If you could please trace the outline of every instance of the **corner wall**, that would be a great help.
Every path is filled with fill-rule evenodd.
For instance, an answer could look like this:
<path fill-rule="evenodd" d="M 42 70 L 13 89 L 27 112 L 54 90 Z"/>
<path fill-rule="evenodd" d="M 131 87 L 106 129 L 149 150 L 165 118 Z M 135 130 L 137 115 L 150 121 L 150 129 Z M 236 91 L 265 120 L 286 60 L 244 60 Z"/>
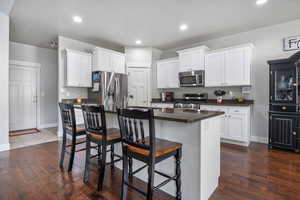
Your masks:
<path fill-rule="evenodd" d="M 8 150 L 9 148 L 9 136 L 8 138 L 9 132 L 9 89 L 8 84 L 9 80 L 9 17 L 1 12 L 0 13 L 0 82 L 0 92 L 1 90 L 0 106 L 0 151 Z"/>

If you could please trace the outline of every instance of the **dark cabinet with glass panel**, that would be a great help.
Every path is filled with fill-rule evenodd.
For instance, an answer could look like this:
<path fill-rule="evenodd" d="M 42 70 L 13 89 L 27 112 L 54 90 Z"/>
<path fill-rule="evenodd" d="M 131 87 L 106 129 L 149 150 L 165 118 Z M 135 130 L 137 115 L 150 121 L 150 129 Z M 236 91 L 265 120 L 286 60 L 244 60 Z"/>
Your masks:
<path fill-rule="evenodd" d="M 269 101 L 270 103 L 269 108 L 270 112 L 269 117 L 269 146 L 270 148 L 274 147 L 293 150 L 299 153 L 300 145 L 300 130 L 299 126 L 300 116 L 300 89 L 299 85 L 300 81 L 300 52 L 299 52 L 287 59 L 275 60 L 269 61 L 270 69 L 269 73 L 270 75 L 269 79 L 270 83 L 270 97 Z"/>
<path fill-rule="evenodd" d="M 271 88 L 270 93 L 270 102 L 272 103 L 289 104 L 296 104 L 296 67 L 292 65 L 278 64 L 272 66 L 270 72 L 271 76 L 270 77 L 271 81 L 270 84 Z"/>

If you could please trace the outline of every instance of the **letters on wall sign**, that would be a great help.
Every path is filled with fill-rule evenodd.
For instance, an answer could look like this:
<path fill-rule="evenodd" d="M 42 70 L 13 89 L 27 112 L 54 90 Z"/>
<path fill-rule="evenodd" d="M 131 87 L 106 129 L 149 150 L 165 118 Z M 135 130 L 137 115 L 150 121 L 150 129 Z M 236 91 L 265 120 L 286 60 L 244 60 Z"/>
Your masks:
<path fill-rule="evenodd" d="M 294 36 L 290 37 L 284 38 L 283 42 L 284 40 L 284 51 L 288 51 L 300 49 L 300 36 Z"/>

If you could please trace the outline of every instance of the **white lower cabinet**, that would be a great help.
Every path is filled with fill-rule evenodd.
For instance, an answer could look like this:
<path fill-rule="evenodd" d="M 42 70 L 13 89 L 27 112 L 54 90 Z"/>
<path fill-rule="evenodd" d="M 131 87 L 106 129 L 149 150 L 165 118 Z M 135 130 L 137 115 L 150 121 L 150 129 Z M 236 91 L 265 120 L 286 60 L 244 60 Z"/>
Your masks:
<path fill-rule="evenodd" d="M 227 142 L 239 144 L 246 146 L 248 146 L 250 142 L 251 129 L 250 127 L 251 119 L 250 110 L 250 106 L 248 107 L 222 106 L 201 106 L 201 110 L 220 111 L 225 112 L 225 114 L 223 118 L 222 127 L 224 131 L 222 132 L 221 137 L 225 143 L 227 140 Z"/>

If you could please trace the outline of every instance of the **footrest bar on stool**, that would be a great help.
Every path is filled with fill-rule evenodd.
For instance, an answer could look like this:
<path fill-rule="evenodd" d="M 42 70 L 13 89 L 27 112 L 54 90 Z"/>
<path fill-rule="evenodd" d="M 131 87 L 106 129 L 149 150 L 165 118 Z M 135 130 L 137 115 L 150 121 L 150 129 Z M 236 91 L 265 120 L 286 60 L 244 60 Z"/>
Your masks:
<path fill-rule="evenodd" d="M 177 176 L 173 176 L 175 177 L 170 177 L 170 178 L 164 181 L 158 185 L 153 188 L 153 190 L 157 190 L 171 181 L 176 179 Z"/>
<path fill-rule="evenodd" d="M 123 159 L 118 158 L 120 159 L 117 159 L 112 162 L 109 162 L 105 164 L 107 165 L 111 165 L 113 163 L 121 161 Z"/>
<path fill-rule="evenodd" d="M 147 196 L 147 193 L 137 188 L 132 185 L 128 184 L 130 183 L 124 182 L 124 184 L 125 184 L 132 189 L 136 191 L 145 196 Z"/>
<path fill-rule="evenodd" d="M 78 142 L 74 144 L 77 145 L 85 143 L 87 141 L 82 141 L 84 142 Z M 67 145 L 65 146 L 67 147 L 71 147 L 73 145 L 71 144 Z"/>
<path fill-rule="evenodd" d="M 82 148 L 82 149 L 77 150 L 74 152 L 78 152 L 86 150 L 86 148 Z"/>
<path fill-rule="evenodd" d="M 122 159 L 123 157 L 119 155 L 115 154 L 114 155 L 114 156 L 119 158 Z"/>
<path fill-rule="evenodd" d="M 172 178 L 172 177 L 168 175 L 161 172 L 155 170 L 154 172 L 164 177 L 169 179 Z"/>
<path fill-rule="evenodd" d="M 139 172 L 148 166 L 147 164 L 145 165 L 134 171 L 133 171 L 131 175 L 133 176 L 135 174 Z"/>

